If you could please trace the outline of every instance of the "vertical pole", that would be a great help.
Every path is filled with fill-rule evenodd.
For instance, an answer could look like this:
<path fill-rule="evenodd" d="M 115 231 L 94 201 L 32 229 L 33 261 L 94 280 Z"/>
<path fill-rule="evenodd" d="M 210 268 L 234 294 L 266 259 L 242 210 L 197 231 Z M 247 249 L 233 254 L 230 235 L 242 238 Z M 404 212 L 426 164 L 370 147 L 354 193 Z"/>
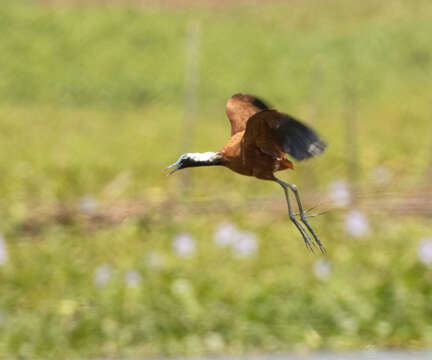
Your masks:
<path fill-rule="evenodd" d="M 429 148 L 430 146 L 429 155 L 429 161 L 428 168 L 426 176 L 427 176 L 428 183 L 431 183 L 432 179 L 432 105 L 431 103 L 430 114 L 430 131 L 429 129 L 430 135 L 430 141 Z"/>
<path fill-rule="evenodd" d="M 355 89 L 351 86 L 347 84 L 346 91 L 346 111 L 345 115 L 346 123 L 345 143 L 347 164 L 347 174 L 351 190 L 351 200 L 350 207 L 355 207 L 359 190 L 359 183 L 358 179 L 359 173 L 359 159 L 358 142 L 357 109 L 356 96 Z"/>
<path fill-rule="evenodd" d="M 184 103 L 182 140 L 181 149 L 181 153 L 192 152 L 192 147 L 194 142 L 196 123 L 196 117 L 198 97 L 199 87 L 199 70 L 200 41 L 201 25 L 198 20 L 192 20 L 188 22 L 186 32 L 186 59 L 184 83 Z M 192 184 L 192 172 L 188 171 L 181 172 L 182 191 L 185 193 L 189 190 Z"/>

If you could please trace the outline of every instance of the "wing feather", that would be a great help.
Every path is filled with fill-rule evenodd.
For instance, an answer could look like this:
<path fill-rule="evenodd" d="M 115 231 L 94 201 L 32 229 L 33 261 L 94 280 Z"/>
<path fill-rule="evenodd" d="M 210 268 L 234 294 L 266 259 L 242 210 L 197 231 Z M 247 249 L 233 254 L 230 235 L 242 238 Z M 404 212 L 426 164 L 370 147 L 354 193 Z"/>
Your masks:
<path fill-rule="evenodd" d="M 275 110 L 266 110 L 252 116 L 247 123 L 244 137 L 246 143 L 255 143 L 258 147 L 269 148 L 270 144 L 276 142 L 284 152 L 290 155 L 297 160 L 304 160 L 320 154 L 325 151 L 327 145 L 313 129 L 289 115 L 281 113 Z"/>

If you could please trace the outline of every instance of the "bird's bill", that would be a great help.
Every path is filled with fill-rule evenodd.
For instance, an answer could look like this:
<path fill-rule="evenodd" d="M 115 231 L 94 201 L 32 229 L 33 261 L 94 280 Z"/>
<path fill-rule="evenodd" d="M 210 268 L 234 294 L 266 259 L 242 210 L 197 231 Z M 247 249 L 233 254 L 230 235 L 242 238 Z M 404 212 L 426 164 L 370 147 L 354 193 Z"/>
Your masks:
<path fill-rule="evenodd" d="M 174 169 L 170 171 L 167 175 L 170 175 L 177 171 L 181 169 L 181 162 L 179 159 L 178 161 L 168 166 L 165 170 L 166 171 L 172 168 L 174 168 Z"/>

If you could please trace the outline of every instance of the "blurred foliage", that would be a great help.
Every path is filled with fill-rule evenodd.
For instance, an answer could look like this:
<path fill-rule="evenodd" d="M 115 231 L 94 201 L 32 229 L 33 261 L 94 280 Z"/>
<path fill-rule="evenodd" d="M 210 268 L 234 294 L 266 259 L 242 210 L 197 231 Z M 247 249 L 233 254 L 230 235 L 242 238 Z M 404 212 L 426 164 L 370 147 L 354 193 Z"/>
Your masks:
<path fill-rule="evenodd" d="M 268 196 L 283 207 L 282 191 L 277 185 L 240 176 L 218 168 L 191 170 L 195 176 L 192 189 L 184 195 L 178 177 L 166 178 L 161 170 L 178 157 L 181 148 L 186 31 L 190 19 L 201 22 L 199 117 L 192 151 L 218 150 L 230 134 L 224 111 L 225 99 L 235 92 L 258 93 L 278 108 L 311 121 L 330 143 L 329 153 L 286 174 L 303 189 L 324 191 L 333 180 L 346 177 L 346 118 L 354 115 L 358 119 L 359 175 L 364 197 L 403 191 L 420 182 L 429 161 L 431 104 L 432 3 L 426 0 L 402 1 L 294 1 L 249 7 L 174 7 L 120 5 L 46 5 L 29 2 L 3 1 L 0 10 L 0 191 L 0 228 L 7 244 L 8 260 L 0 268 L 0 357 L 81 358 L 107 356 L 131 357 L 186 354 L 331 349 L 343 350 L 370 347 L 430 347 L 432 343 L 432 269 L 419 261 L 416 248 L 421 238 L 431 235 L 430 222 L 408 218 L 393 218 L 374 212 L 370 220 L 371 233 L 360 240 L 344 235 L 343 212 L 332 211 L 311 221 L 328 247 L 329 278 L 321 278 L 313 272 L 320 256 L 309 254 L 284 212 L 269 212 L 265 205 L 249 210 L 247 198 Z M 256 253 L 241 259 L 213 242 L 213 231 L 225 220 L 257 235 L 259 247 Z M 86 212 L 101 211 L 139 200 L 149 209 L 143 216 L 128 218 L 117 225 L 88 227 Z M 196 241 L 196 251 L 188 257 L 179 256 L 172 245 L 174 237 L 185 231 Z M 238 205 L 224 210 L 201 212 L 194 201 L 211 199 Z M 377 166 L 388 168 L 395 181 L 378 186 L 369 184 L 371 174 Z M 70 207 L 81 209 L 77 218 L 58 214 L 34 228 L 43 214 Z M 193 210 L 173 212 L 170 205 L 180 203 Z M 349 94 L 354 94 L 355 105 L 349 102 Z"/>

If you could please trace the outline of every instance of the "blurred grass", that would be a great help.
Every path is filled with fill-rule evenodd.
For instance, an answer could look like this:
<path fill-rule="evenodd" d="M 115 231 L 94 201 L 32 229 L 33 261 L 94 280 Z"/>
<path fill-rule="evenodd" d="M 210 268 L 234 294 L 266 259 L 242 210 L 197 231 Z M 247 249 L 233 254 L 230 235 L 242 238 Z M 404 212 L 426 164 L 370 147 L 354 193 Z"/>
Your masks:
<path fill-rule="evenodd" d="M 284 175 L 304 189 L 312 183 L 314 190 L 324 192 L 331 180 L 346 177 L 344 123 L 351 110 L 355 112 L 359 122 L 360 180 L 367 185 L 374 167 L 383 166 L 392 172 L 394 182 L 378 189 L 382 192 L 404 191 L 422 181 L 429 157 L 431 116 L 432 4 L 426 0 L 382 2 L 375 1 L 294 1 L 263 6 L 217 8 L 171 8 L 104 5 L 72 6 L 3 1 L 0 10 L 0 186 L 0 226 L 8 245 L 9 261 L 0 268 L 0 357 L 84 358 L 106 356 L 132 357 L 186 354 L 331 349 L 342 350 L 369 347 L 428 347 L 432 346 L 431 270 L 417 260 L 417 242 L 432 232 L 427 220 L 378 216 L 371 219 L 371 234 L 359 241 L 344 234 L 342 212 L 332 212 L 312 220 L 315 228 L 327 245 L 332 272 L 328 280 L 317 279 L 313 270 L 318 257 L 309 254 L 283 212 L 275 216 L 264 209 L 248 209 L 246 199 L 255 196 L 271 196 L 284 203 L 277 185 L 234 175 L 224 168 L 194 169 L 194 186 L 187 195 L 182 194 L 178 177 L 166 178 L 161 170 L 178 157 L 181 143 L 186 24 L 193 18 L 202 22 L 201 75 L 197 130 L 192 151 L 218 150 L 225 142 L 229 131 L 224 112 L 225 98 L 239 91 L 261 95 L 276 107 L 312 122 L 330 143 L 329 153 L 313 162 L 299 165 L 295 173 Z M 62 203 L 79 207 L 83 197 L 91 197 L 99 207 L 140 199 L 150 207 L 156 202 L 188 203 L 192 199 L 219 199 L 244 204 L 240 211 L 173 213 L 158 206 L 142 217 L 127 219 L 118 226 L 87 229 L 78 221 L 51 221 L 34 233 L 25 231 L 24 222 Z M 229 221 L 259 236 L 259 253 L 241 260 L 213 244 L 213 232 L 221 221 Z M 178 258 L 170 243 L 179 232 L 188 232 L 197 240 L 197 252 L 190 258 Z M 107 286 L 99 287 L 94 283 L 95 270 L 107 263 L 114 269 Z M 138 287 L 128 286 L 124 275 L 133 268 L 142 276 Z M 355 92 L 356 109 L 348 109 L 347 92 Z M 152 265 L 151 256 L 159 258 L 159 266 Z M 364 185 L 364 192 L 377 191 Z"/>

